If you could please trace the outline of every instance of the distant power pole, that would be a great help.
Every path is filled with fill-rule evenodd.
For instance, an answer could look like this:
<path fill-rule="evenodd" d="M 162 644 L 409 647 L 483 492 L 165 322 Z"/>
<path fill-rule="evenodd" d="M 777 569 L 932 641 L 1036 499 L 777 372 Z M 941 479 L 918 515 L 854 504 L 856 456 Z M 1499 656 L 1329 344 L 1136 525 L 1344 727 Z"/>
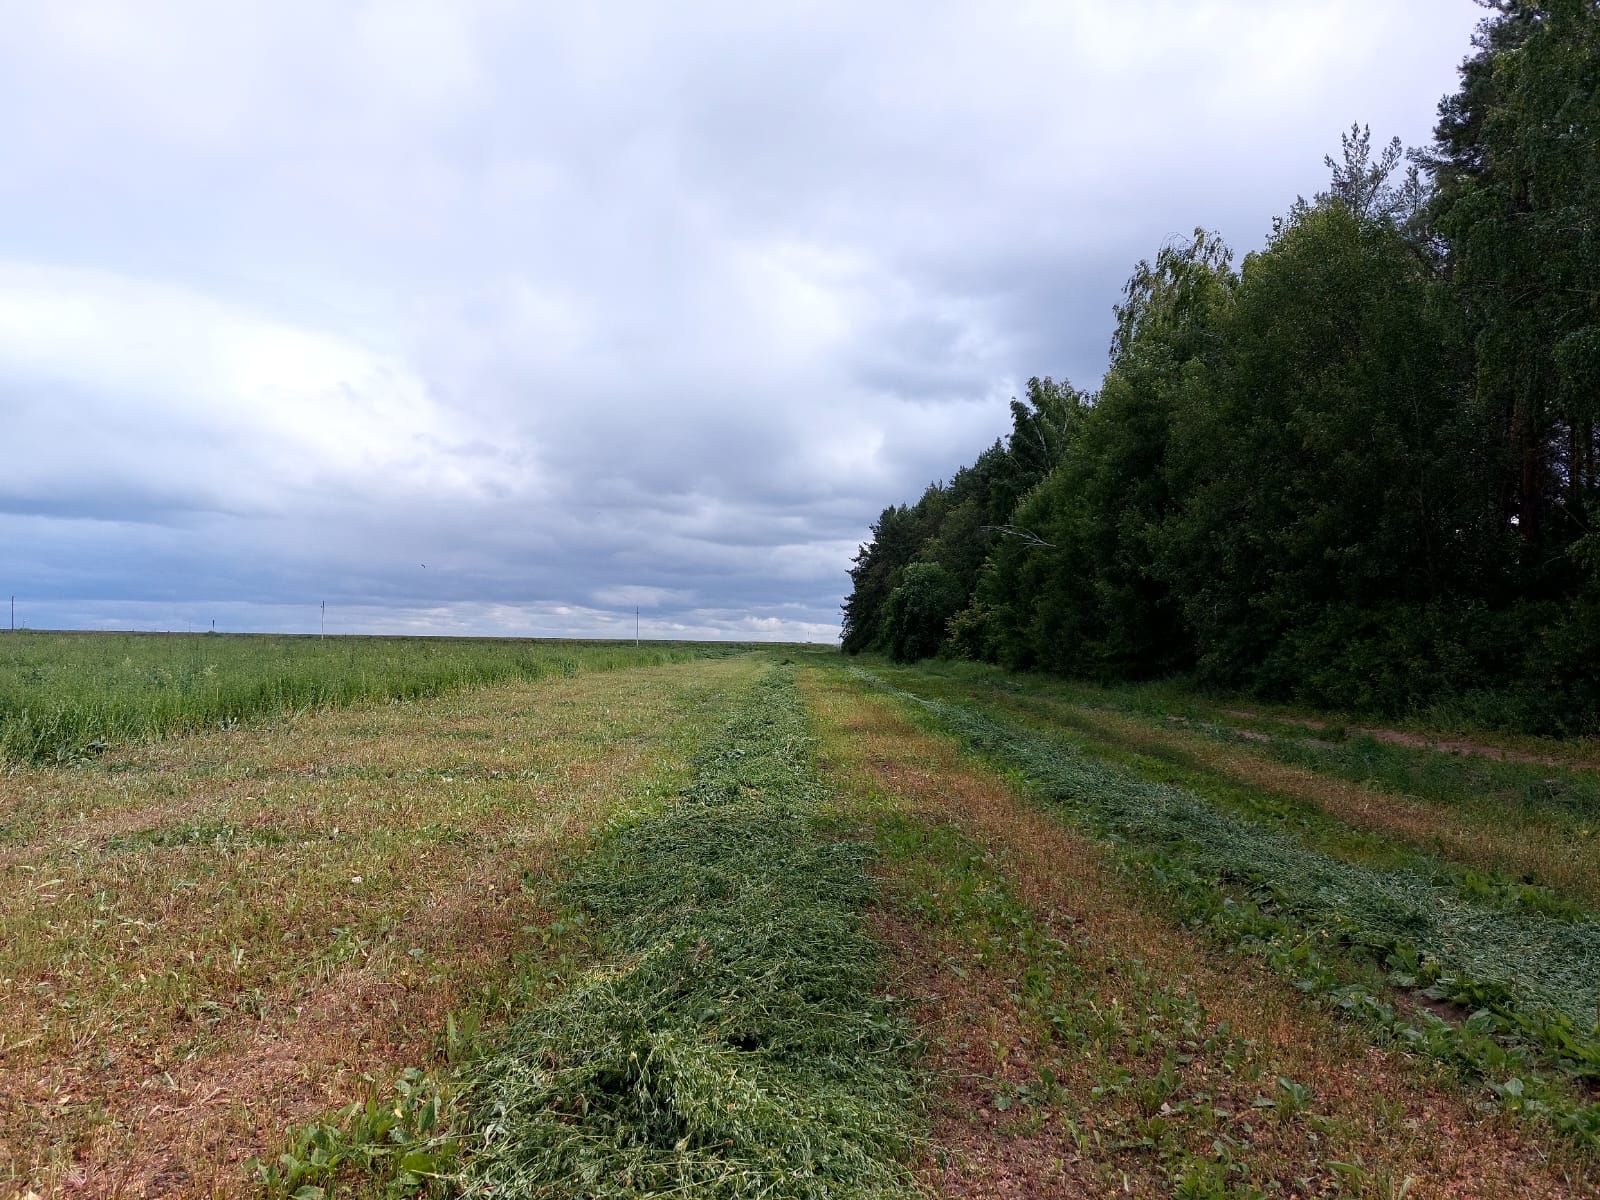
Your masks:
<path fill-rule="evenodd" d="M 15 630 L 15 595 L 10 596 L 10 628 L 13 633 Z"/>
<path fill-rule="evenodd" d="M 322 600 L 320 605 L 321 617 L 321 630 L 320 637 L 325 640 L 326 632 L 326 601 Z"/>
<path fill-rule="evenodd" d="M 636 605 L 636 647 L 638 647 L 640 643 L 639 628 L 639 610 Z"/>

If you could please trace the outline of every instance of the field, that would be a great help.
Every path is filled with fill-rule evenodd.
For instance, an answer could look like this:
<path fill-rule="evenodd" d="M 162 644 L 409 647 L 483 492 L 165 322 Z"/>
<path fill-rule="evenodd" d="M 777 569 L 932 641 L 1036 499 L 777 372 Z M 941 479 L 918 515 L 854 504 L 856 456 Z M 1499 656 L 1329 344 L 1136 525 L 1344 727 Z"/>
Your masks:
<path fill-rule="evenodd" d="M 726 648 L 656 642 L 643 649 L 619 643 L 478 639 L 257 636 L 13 633 L 0 640 L 0 760 L 68 762 L 95 754 L 113 743 L 222 727 L 289 710 L 342 705 L 364 700 L 410 700 L 461 687 L 627 664 L 634 665 L 726 652 Z"/>
<path fill-rule="evenodd" d="M 1101 690 L 949 663 L 907 668 L 818 650 L 237 639 L 27 638 L 3 647 L 8 722 L 55 737 L 17 736 L 0 780 L 0 1195 L 954 1197 L 1585 1196 L 1600 1188 L 1600 845 L 1600 758 L 1587 746 L 1356 727 L 1305 714 L 1239 708 L 1164 689 Z"/>

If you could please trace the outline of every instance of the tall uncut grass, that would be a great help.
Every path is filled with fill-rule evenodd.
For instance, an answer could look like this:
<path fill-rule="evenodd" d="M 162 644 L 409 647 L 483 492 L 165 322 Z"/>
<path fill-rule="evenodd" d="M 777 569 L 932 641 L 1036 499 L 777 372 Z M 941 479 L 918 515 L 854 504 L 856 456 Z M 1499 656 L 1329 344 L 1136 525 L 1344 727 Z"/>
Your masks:
<path fill-rule="evenodd" d="M 232 725 L 265 715 L 374 700 L 422 698 L 466 686 L 614 668 L 653 665 L 736 652 L 741 646 L 658 642 L 636 647 L 620 643 L 492 639 L 335 637 L 60 633 L 20 631 L 0 635 L 0 762 L 71 762 L 115 744 Z"/>

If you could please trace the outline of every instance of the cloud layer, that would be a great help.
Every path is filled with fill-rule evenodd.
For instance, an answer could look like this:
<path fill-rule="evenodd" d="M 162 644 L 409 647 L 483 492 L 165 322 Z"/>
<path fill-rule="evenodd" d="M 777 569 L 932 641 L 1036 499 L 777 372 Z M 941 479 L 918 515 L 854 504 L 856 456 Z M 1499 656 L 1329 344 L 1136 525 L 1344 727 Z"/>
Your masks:
<path fill-rule="evenodd" d="M 1116 293 L 1133 262 L 1196 224 L 1219 229 L 1243 251 L 1259 243 L 1275 213 L 1322 183 L 1321 158 L 1352 119 L 1420 142 L 1480 11 L 1468 0 L 988 5 L 325 5 L 92 4 L 18 10 L 0 47 L 0 245 L 0 583 L 31 626 L 314 630 L 324 598 L 337 631 L 632 636 L 635 605 L 647 635 L 832 640 L 850 556 L 878 511 L 968 460 L 1006 427 L 1005 402 L 1031 373 L 1098 382 Z"/>

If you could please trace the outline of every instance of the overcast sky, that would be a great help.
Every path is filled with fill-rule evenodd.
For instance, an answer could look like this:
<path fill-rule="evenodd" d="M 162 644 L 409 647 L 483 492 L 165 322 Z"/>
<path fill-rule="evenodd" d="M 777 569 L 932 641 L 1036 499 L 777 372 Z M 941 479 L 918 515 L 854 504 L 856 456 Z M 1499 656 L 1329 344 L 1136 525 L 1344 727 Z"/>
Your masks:
<path fill-rule="evenodd" d="M 793 4 L 263 3 L 0 3 L 0 596 L 16 592 L 19 622 L 36 627 L 314 630 L 325 598 L 329 631 L 631 636 L 637 604 L 646 635 L 835 640 L 849 559 L 879 511 L 970 460 L 1008 426 L 1006 402 L 1033 373 L 1095 387 L 1104 368 L 1113 300 L 1135 261 L 1199 224 L 1219 231 L 1242 253 L 1261 244 L 1275 215 L 1326 181 L 1322 159 L 1353 119 L 1414 144 L 1425 140 L 1480 12 L 1470 0 Z"/>

